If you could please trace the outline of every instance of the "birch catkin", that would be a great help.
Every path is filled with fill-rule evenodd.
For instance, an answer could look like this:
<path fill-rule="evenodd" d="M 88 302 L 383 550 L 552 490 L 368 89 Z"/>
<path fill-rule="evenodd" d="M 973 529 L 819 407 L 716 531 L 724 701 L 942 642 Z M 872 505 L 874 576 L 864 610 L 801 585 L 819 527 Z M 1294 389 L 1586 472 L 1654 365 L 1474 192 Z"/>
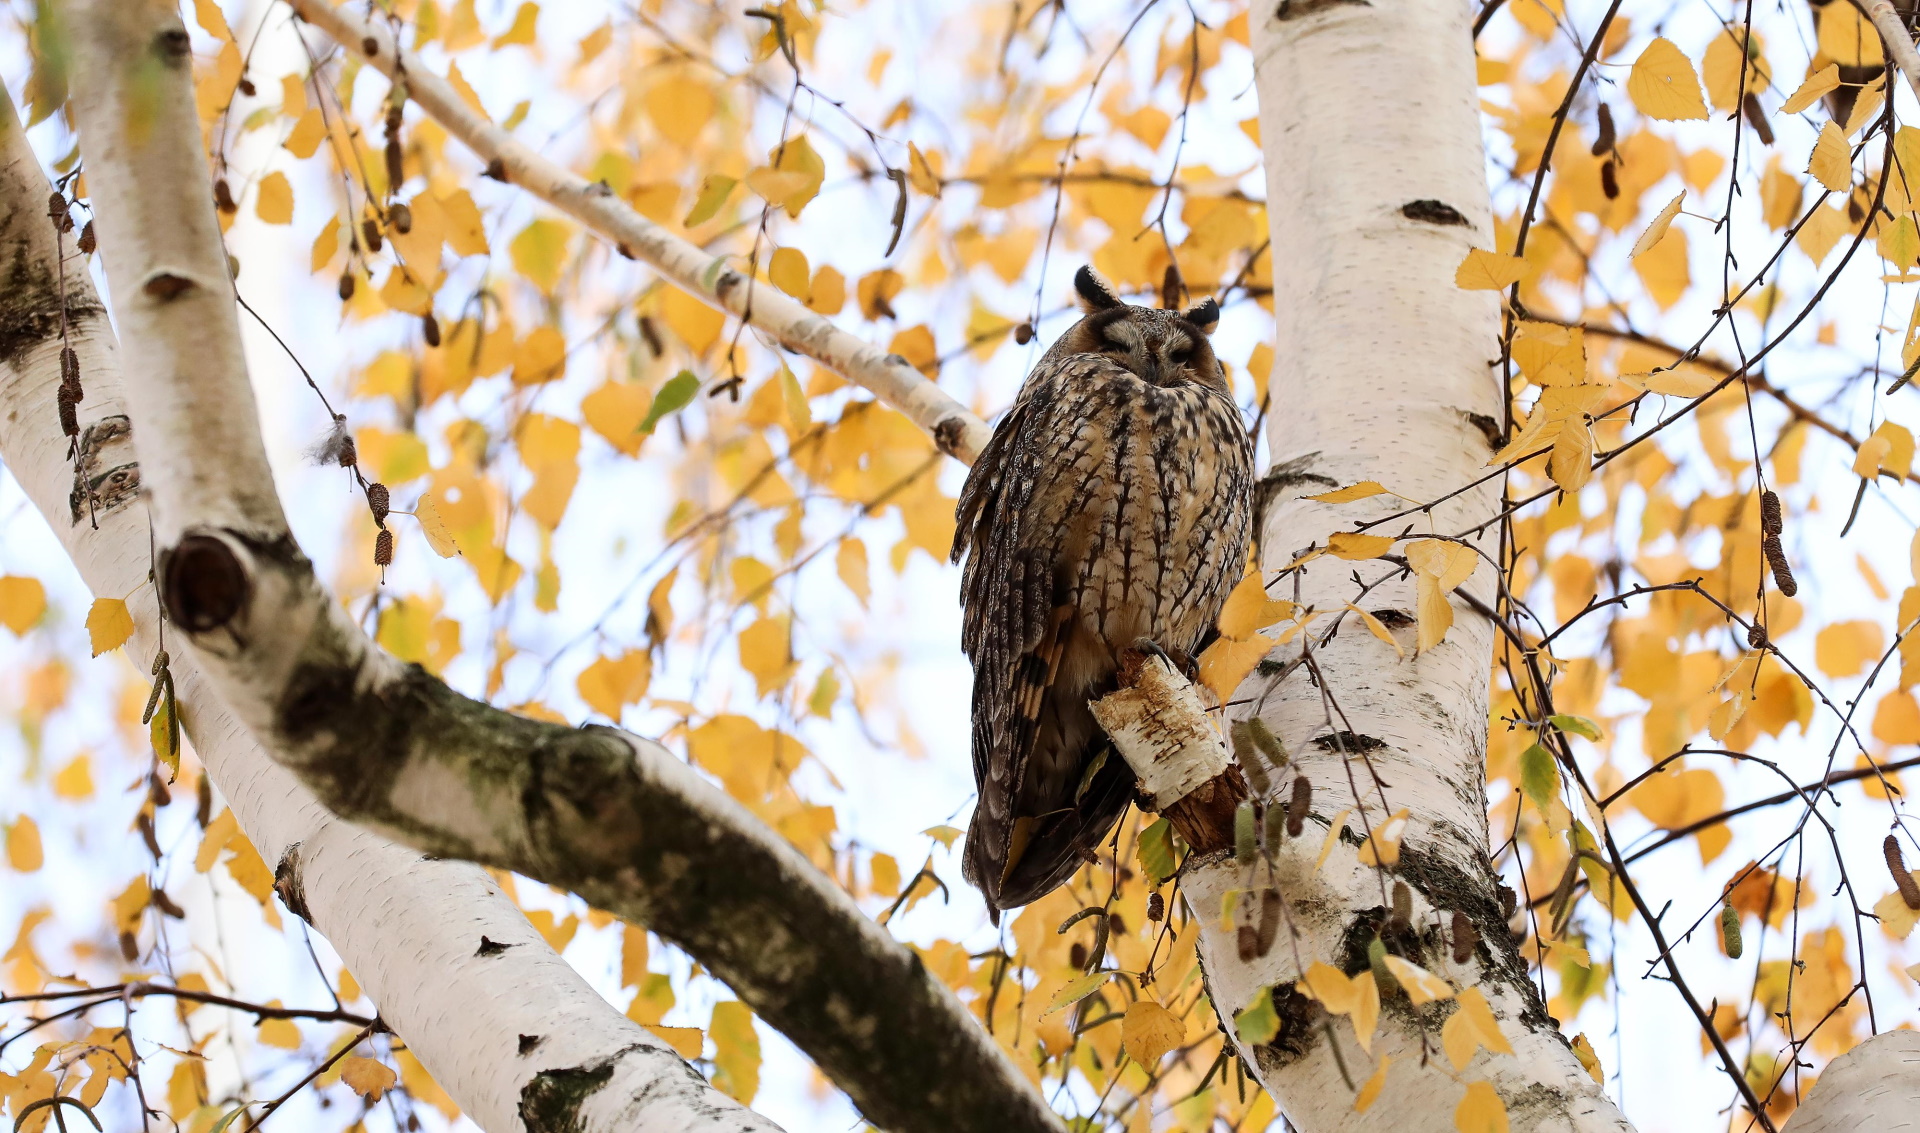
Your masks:
<path fill-rule="evenodd" d="M 1916 882 L 1912 874 L 1906 867 L 1901 849 L 1895 835 L 1888 834 L 1883 843 L 1883 853 L 1889 870 L 1904 902 L 1910 910 L 1920 911 L 1920 882 Z"/>

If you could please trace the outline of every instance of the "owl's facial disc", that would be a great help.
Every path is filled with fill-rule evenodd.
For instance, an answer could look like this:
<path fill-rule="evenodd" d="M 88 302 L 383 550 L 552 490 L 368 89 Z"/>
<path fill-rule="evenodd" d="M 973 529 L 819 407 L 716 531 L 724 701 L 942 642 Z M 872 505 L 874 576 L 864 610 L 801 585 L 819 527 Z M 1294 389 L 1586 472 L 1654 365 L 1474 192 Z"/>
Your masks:
<path fill-rule="evenodd" d="M 1145 325 L 1137 320 L 1115 320 L 1099 328 L 1104 352 L 1125 368 L 1151 385 L 1166 387 L 1193 381 L 1198 377 L 1191 365 L 1199 346 L 1188 332 L 1177 326 L 1162 328 Z"/>

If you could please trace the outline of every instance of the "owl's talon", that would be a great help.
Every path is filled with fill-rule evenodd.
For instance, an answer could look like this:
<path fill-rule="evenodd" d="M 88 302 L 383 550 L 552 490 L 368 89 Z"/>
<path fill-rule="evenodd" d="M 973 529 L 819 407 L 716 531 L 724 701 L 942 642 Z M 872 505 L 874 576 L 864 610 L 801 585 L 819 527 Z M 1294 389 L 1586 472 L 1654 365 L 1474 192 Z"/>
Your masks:
<path fill-rule="evenodd" d="M 1133 650 L 1143 655 L 1156 656 L 1165 661 L 1169 667 L 1182 673 L 1189 682 L 1197 681 L 1199 669 L 1197 659 L 1189 653 L 1179 650 L 1169 651 L 1150 638 L 1144 636 L 1136 639 L 1132 646 Z"/>

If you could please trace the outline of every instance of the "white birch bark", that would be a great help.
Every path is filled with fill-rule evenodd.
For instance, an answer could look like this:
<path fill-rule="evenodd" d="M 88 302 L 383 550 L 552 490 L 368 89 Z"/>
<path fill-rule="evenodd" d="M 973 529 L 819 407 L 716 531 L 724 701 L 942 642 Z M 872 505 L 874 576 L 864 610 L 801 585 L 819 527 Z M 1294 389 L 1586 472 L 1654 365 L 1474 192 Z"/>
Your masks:
<path fill-rule="evenodd" d="M 521 1130 L 522 1106 L 576 1089 L 579 1076 L 608 1072 L 606 1083 L 579 1116 L 582 1131 L 711 1129 L 717 1115 L 729 1130 L 774 1128 L 705 1085 L 670 1049 L 616 1011 L 552 950 L 483 870 L 471 863 L 428 858 L 335 818 L 291 774 L 272 763 L 218 700 L 193 659 L 180 655 L 178 638 L 169 641 L 182 721 L 203 764 L 264 861 L 279 864 L 294 909 L 331 943 L 386 1021 L 468 1116 L 491 1131 Z M 158 649 L 156 596 L 148 584 L 149 538 L 114 335 L 71 235 L 65 241 L 67 337 L 78 357 L 85 397 L 77 413 L 95 482 L 92 501 L 74 495 L 76 477 L 56 415 L 62 303 L 52 223 L 45 213 L 50 189 L 9 98 L 0 89 L 0 260 L 6 276 L 0 295 L 0 457 L 59 538 L 91 591 L 102 596 L 126 595 L 137 626 L 127 652 L 144 671 Z M 481 951 L 483 938 L 507 947 Z M 522 1051 L 522 1035 L 539 1040 Z"/>
<path fill-rule="evenodd" d="M 1201 950 L 1214 1001 L 1228 1017 L 1277 985 L 1281 1036 L 1243 1053 L 1296 1127 L 1309 1133 L 1351 1129 L 1451 1130 L 1468 1081 L 1491 1080 L 1517 1130 L 1622 1130 L 1628 1128 L 1546 1014 L 1507 935 L 1490 864 L 1483 777 L 1493 627 L 1453 596 L 1454 624 L 1443 643 L 1415 656 L 1413 630 L 1397 630 L 1406 659 L 1352 618 L 1304 667 L 1278 679 L 1256 674 L 1240 689 L 1293 756 L 1292 768 L 1275 776 L 1282 799 L 1296 772 L 1315 792 L 1305 836 L 1284 843 L 1276 871 L 1290 922 L 1266 957 L 1243 963 L 1221 921 L 1226 893 L 1251 884 L 1228 858 L 1192 868 L 1181 887 L 1202 928 Z M 1415 501 L 1437 500 L 1482 475 L 1499 422 L 1497 298 L 1455 288 L 1454 271 L 1471 247 L 1493 247 L 1468 4 L 1460 0 L 1261 0 L 1250 23 L 1266 174 L 1278 325 L 1269 437 L 1275 465 L 1263 483 L 1262 563 L 1271 572 L 1332 534 L 1396 509 L 1391 496 L 1332 506 L 1302 497 L 1369 479 Z M 1479 1053 L 1456 1075 L 1438 1046 L 1452 1000 L 1417 1009 L 1386 994 L 1371 1056 L 1357 1044 L 1352 1024 L 1286 992 L 1315 960 L 1358 973 L 1377 931 L 1394 951 L 1485 995 L 1514 1054 Z M 1372 583 L 1399 572 L 1391 564 L 1321 558 L 1273 593 L 1333 612 L 1355 599 L 1391 626 L 1412 626 L 1417 604 L 1412 578 L 1390 578 L 1357 599 L 1353 573 Z M 1494 516 L 1498 487 L 1488 484 L 1373 533 L 1475 535 L 1490 553 L 1494 536 L 1470 530 Z M 1410 812 L 1397 867 L 1387 872 L 1360 863 L 1355 843 L 1404 807 Z M 1462 911 L 1482 938 L 1465 964 L 1454 965 L 1444 929 Z M 1395 880 L 1412 888 L 1411 932 L 1383 929 Z M 1353 1112 L 1354 1090 L 1390 1057 L 1384 1091 L 1364 1115 Z M 1463 589 L 1484 600 L 1494 592 L 1493 570 L 1484 561 Z M 1273 659 L 1290 659 L 1333 620 L 1326 616 Z M 1315 868 L 1330 821 L 1343 822 L 1322 867 Z"/>
<path fill-rule="evenodd" d="M 1786 1125 L 1783 1133 L 1856 1133 L 1869 1130 L 1890 1133 L 1920 1129 L 1920 1031 L 1896 1030 L 1873 1036 L 1827 1065 L 1821 1072 L 1810 1095 L 1798 1107 Z"/>
<path fill-rule="evenodd" d="M 986 424 L 925 377 L 902 356 L 882 352 L 760 280 L 751 280 L 728 264 L 726 257 L 710 254 L 647 219 L 602 184 L 592 183 L 551 161 L 475 112 L 446 82 L 412 54 L 400 50 L 386 24 L 366 21 L 347 6 L 336 7 L 327 0 L 288 0 L 296 13 L 390 78 L 404 82 L 408 97 L 500 174 L 609 241 L 624 254 L 649 265 L 672 284 L 727 315 L 741 318 L 791 351 L 807 356 L 877 396 L 928 432 L 943 451 L 970 465 L 991 435 Z"/>
<path fill-rule="evenodd" d="M 98 233 L 123 341 L 144 363 L 125 391 L 152 506 L 158 587 L 171 635 L 187 639 L 213 690 L 275 761 L 292 771 L 331 811 L 428 852 L 507 868 L 564 888 L 679 945 L 730 986 L 765 1021 L 790 1036 L 874 1123 L 905 1133 L 968 1129 L 1057 1130 L 1050 1108 L 941 982 L 780 836 L 657 744 L 608 728 L 575 729 L 515 716 L 458 695 L 417 666 L 405 666 L 376 648 L 318 582 L 287 528 L 260 440 L 192 97 L 185 30 L 166 6 L 78 0 L 69 6 L 76 71 L 88 80 L 73 100 Z M 601 1090 L 559 1101 L 580 1112 L 605 1100 Z"/>

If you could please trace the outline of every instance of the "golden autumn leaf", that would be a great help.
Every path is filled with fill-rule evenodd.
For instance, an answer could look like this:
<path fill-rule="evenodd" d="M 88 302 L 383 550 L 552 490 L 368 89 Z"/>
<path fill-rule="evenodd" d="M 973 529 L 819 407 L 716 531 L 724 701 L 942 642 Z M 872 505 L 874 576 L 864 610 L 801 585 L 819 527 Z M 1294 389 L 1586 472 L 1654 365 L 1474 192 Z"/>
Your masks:
<path fill-rule="evenodd" d="M 1456 270 L 1455 283 L 1457 287 L 1468 290 L 1504 290 L 1518 281 L 1525 272 L 1525 261 L 1514 255 L 1505 255 L 1476 248 L 1471 250 Z"/>
<path fill-rule="evenodd" d="M 395 1083 L 398 1077 L 394 1071 L 375 1059 L 356 1056 L 350 1056 L 340 1063 L 340 1079 L 356 1094 L 370 1102 L 377 1102 Z"/>
<path fill-rule="evenodd" d="M 618 657 L 599 657 L 583 671 L 575 683 L 580 695 L 593 710 L 618 722 L 626 705 L 637 704 L 644 696 L 651 678 L 652 668 L 650 656 L 645 649 L 627 651 Z"/>
<path fill-rule="evenodd" d="M 810 267 L 806 255 L 797 248 L 783 247 L 774 250 L 768 262 L 767 272 L 769 280 L 784 293 L 805 303 L 808 299 Z"/>
<path fill-rule="evenodd" d="M 1781 114 L 1798 114 L 1810 107 L 1826 94 L 1840 86 L 1839 66 L 1831 63 L 1818 71 L 1810 74 L 1780 108 Z"/>
<path fill-rule="evenodd" d="M 1456 1071 L 1463 1071 L 1478 1049 L 1483 1047 L 1494 1054 L 1513 1054 L 1510 1043 L 1501 1032 L 1484 994 L 1476 987 L 1469 987 L 1456 994 L 1457 1008 L 1442 1026 L 1442 1047 Z"/>
<path fill-rule="evenodd" d="M 124 600 L 110 598 L 98 598 L 91 605 L 85 624 L 89 634 L 93 657 L 122 646 L 133 635 L 134 623 L 130 612 Z"/>
<path fill-rule="evenodd" d="M 1630 253 L 1630 258 L 1637 259 L 1656 245 L 1665 237 L 1674 218 L 1680 213 L 1686 195 L 1683 191 L 1666 204 L 1645 229 L 1634 245 Z"/>
<path fill-rule="evenodd" d="M 1367 498 L 1382 494 L 1392 494 L 1376 481 L 1363 481 L 1327 492 L 1304 497 L 1319 502 L 1333 504 L 1344 503 Z"/>
<path fill-rule="evenodd" d="M 1394 537 L 1351 532 L 1339 532 L 1331 535 L 1328 541 L 1328 552 L 1338 558 L 1349 560 L 1365 560 L 1378 558 L 1390 552 L 1395 542 Z"/>
<path fill-rule="evenodd" d="M 1851 153 L 1846 138 L 1838 125 L 1830 121 L 1823 126 L 1808 160 L 1807 172 L 1829 191 L 1838 192 L 1846 190 L 1852 183 Z"/>
<path fill-rule="evenodd" d="M 46 589 L 38 579 L 26 576 L 9 575 L 0 577 L 0 625 L 4 625 L 16 635 L 23 636 L 39 620 L 46 610 Z"/>
<path fill-rule="evenodd" d="M 1455 1111 L 1455 1126 L 1459 1133 L 1509 1133 L 1510 1126 L 1506 1106 L 1490 1082 L 1482 1080 L 1468 1083 L 1465 1095 Z"/>
<path fill-rule="evenodd" d="M 1223 603 L 1217 622 L 1220 632 L 1226 637 L 1237 641 L 1249 638 L 1259 630 L 1290 616 L 1295 608 L 1290 600 L 1268 598 L 1260 573 L 1246 575 L 1234 588 Z"/>
<path fill-rule="evenodd" d="M 1200 682 L 1212 692 L 1217 702 L 1226 703 L 1256 665 L 1279 643 L 1273 638 L 1255 634 L 1238 642 L 1223 636 L 1207 647 L 1198 659 Z"/>
<path fill-rule="evenodd" d="M 1385 957 L 1386 966 L 1407 994 L 1411 1002 L 1416 1006 L 1454 997 L 1455 991 L 1445 980 L 1414 963 L 1398 956 L 1390 954 Z"/>
<path fill-rule="evenodd" d="M 1877 623 L 1863 620 L 1836 621 L 1822 627 L 1815 637 L 1815 662 L 1822 672 L 1831 677 L 1852 677 L 1863 671 L 1881 656 L 1885 642 L 1883 631 Z"/>
<path fill-rule="evenodd" d="M 1377 1100 L 1383 1090 L 1388 1070 L 1392 1061 L 1391 1057 L 1383 1053 L 1379 1058 L 1373 1074 L 1357 1090 L 1353 1108 L 1356 1113 L 1365 1113 Z"/>
<path fill-rule="evenodd" d="M 1702 59 L 1701 76 L 1713 108 L 1728 111 L 1737 110 L 1744 94 L 1762 95 L 1771 87 L 1771 74 L 1764 51 L 1765 39 L 1756 32 L 1749 43 L 1740 27 L 1724 28 L 1710 40 Z"/>
<path fill-rule="evenodd" d="M 1407 549 L 1407 560 L 1415 575 L 1417 590 L 1418 651 L 1423 652 L 1439 644 L 1444 638 L 1453 621 L 1451 604 L 1447 596 L 1472 574 L 1479 559 L 1471 547 L 1455 542 L 1429 539 L 1412 542 Z"/>
<path fill-rule="evenodd" d="M 1187 1033 L 1186 1022 L 1153 999 L 1143 998 L 1129 1005 L 1122 1021 L 1122 1046 L 1130 1057 L 1150 1072 L 1156 1068 L 1162 1056 L 1185 1041 Z"/>
<path fill-rule="evenodd" d="M 287 1050 L 298 1050 L 302 1044 L 302 1036 L 298 1026 L 292 1020 L 280 1018 L 271 1018 L 260 1021 L 256 1026 L 256 1039 L 264 1045 Z M 268 1006 L 277 1007 L 282 1005 L 278 999 L 268 1001 Z"/>
<path fill-rule="evenodd" d="M 572 230 L 568 225 L 552 219 L 538 218 L 531 222 L 516 235 L 509 244 L 509 252 L 514 269 L 544 292 L 552 293 L 558 284 Z"/>
<path fill-rule="evenodd" d="M 31 815 L 23 814 L 6 827 L 5 849 L 9 868 L 22 873 L 37 871 L 44 863 L 43 847 L 38 825 Z"/>
<path fill-rule="evenodd" d="M 414 514 L 430 547 L 438 557 L 447 558 L 458 554 L 457 542 L 432 493 L 422 495 L 415 503 Z"/>
<path fill-rule="evenodd" d="M 1708 118 L 1708 112 L 1692 62 L 1675 44 L 1663 37 L 1653 39 L 1633 64 L 1626 84 L 1629 97 L 1641 113 L 1652 119 L 1670 121 Z"/>
<path fill-rule="evenodd" d="M 1861 11 L 1849 5 L 1830 12 L 1822 9 L 1817 17 L 1819 54 L 1841 67 L 1880 67 L 1886 62 L 1879 33 Z"/>
<path fill-rule="evenodd" d="M 278 225 L 291 223 L 293 209 L 293 192 L 289 181 L 284 173 L 274 170 L 261 179 L 257 186 L 256 214 L 263 222 Z"/>

